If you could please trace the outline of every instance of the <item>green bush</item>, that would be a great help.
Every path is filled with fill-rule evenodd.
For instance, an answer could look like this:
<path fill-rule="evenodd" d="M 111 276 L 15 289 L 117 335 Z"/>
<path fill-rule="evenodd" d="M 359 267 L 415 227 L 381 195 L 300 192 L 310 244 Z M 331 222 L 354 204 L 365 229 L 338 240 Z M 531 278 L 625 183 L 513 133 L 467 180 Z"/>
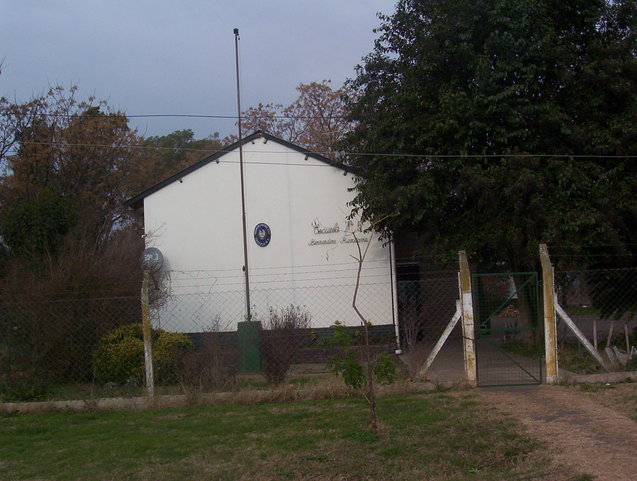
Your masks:
<path fill-rule="evenodd" d="M 44 400 L 50 392 L 51 388 L 50 384 L 46 382 L 46 377 L 38 373 L 21 370 L 17 371 L 11 370 L 4 366 L 0 362 L 0 370 L 4 370 L 0 375 L 0 402 L 29 401 L 37 401 Z"/>
<path fill-rule="evenodd" d="M 352 342 L 352 338 L 350 334 L 343 323 L 337 321 L 331 326 L 333 329 L 332 335 L 326 341 L 326 346 L 337 349 L 336 354 L 330 358 L 328 365 L 329 369 L 337 376 L 342 376 L 343 380 L 347 386 L 354 389 L 358 389 L 362 387 L 366 380 L 362 367 L 358 359 L 358 352 L 351 348 Z"/>
<path fill-rule="evenodd" d="M 141 384 L 145 378 L 143 332 L 141 324 L 130 324 L 118 328 L 104 335 L 100 340 L 93 356 L 93 362 L 96 381 L 100 383 L 114 383 L 118 384 L 133 383 Z M 183 356 L 188 352 L 194 350 L 194 345 L 186 334 L 169 332 L 159 329 L 152 329 L 151 334 L 154 376 L 156 384 L 168 384 L 177 382 L 177 376 L 182 364 Z"/>
<path fill-rule="evenodd" d="M 394 359 L 386 353 L 380 353 L 378 356 L 373 366 L 374 377 L 382 384 L 392 384 L 398 379 L 398 375 Z"/>
<path fill-rule="evenodd" d="M 7 324 L 1 325 L 4 320 L 0 314 L 0 402 L 29 401 L 37 401 L 44 400 L 50 394 L 52 386 L 52 372 L 40 363 L 38 359 L 34 359 L 33 352 L 29 348 L 29 344 L 24 342 L 20 332 L 17 328 L 7 329 Z"/>
<path fill-rule="evenodd" d="M 178 376 L 183 367 L 183 358 L 186 353 L 194 351 L 195 347 L 193 343 L 188 336 L 182 333 L 169 332 L 158 330 L 159 334 L 156 341 L 153 344 L 153 363 L 157 382 L 161 384 L 172 384 L 178 382 Z"/>
<path fill-rule="evenodd" d="M 326 342 L 326 346 L 338 349 L 336 354 L 329 359 L 328 368 L 337 376 L 342 376 L 343 380 L 348 387 L 355 389 L 360 389 L 367 381 L 367 377 L 361 364 L 359 359 L 360 355 L 360 348 L 352 347 L 354 340 L 343 323 L 337 322 L 331 326 L 334 330 L 331 336 Z M 396 365 L 393 358 L 385 353 L 380 353 L 372 365 L 373 374 L 377 381 L 383 384 L 390 384 L 396 382 L 398 375 Z"/>
<path fill-rule="evenodd" d="M 366 377 L 363 372 L 363 368 L 358 360 L 358 353 L 354 351 L 344 351 L 331 358 L 329 365 L 329 367 L 336 376 L 341 375 L 346 385 L 354 389 L 359 389 L 366 383 Z"/>

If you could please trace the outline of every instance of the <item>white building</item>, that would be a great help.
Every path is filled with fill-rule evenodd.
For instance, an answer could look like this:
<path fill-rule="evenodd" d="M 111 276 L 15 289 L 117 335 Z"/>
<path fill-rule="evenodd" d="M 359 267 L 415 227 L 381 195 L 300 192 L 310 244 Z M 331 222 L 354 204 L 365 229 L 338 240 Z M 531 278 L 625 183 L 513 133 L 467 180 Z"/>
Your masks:
<path fill-rule="evenodd" d="M 360 321 L 352 307 L 358 264 L 357 237 L 363 250 L 369 247 L 363 266 L 357 305 L 373 325 L 396 326 L 395 303 L 395 271 L 392 264 L 392 246 L 379 242 L 376 235 L 361 231 L 357 222 L 348 221 L 355 177 L 345 168 L 324 157 L 265 133 L 256 133 L 200 161 L 129 200 L 127 204 L 143 215 L 147 244 L 160 250 L 164 258 L 162 273 L 169 285 L 171 295 L 164 306 L 156 312 L 154 322 L 166 329 L 187 332 L 199 332 L 209 329 L 213 323 L 225 330 L 235 330 L 238 322 L 245 320 L 246 313 L 240 169 L 240 145 L 243 153 L 248 267 L 252 315 L 257 320 L 267 317 L 269 310 L 295 306 L 309 313 L 313 327 L 327 327 L 338 321 L 350 326 L 360 326 Z"/>

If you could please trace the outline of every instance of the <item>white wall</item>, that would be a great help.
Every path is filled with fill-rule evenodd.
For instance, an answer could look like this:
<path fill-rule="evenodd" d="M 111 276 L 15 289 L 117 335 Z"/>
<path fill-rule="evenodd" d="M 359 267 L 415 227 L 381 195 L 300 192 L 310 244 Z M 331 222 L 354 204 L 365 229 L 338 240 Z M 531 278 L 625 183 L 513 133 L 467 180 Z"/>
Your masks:
<path fill-rule="evenodd" d="M 311 313 L 313 327 L 326 327 L 338 320 L 349 325 L 359 325 L 360 321 L 351 307 L 357 264 L 351 255 L 358 255 L 357 247 L 347 229 L 348 203 L 355 195 L 347 190 L 354 185 L 353 176 L 273 141 L 260 138 L 243 146 L 246 199 L 251 304 L 257 317 L 264 317 L 270 307 L 300 306 Z M 165 257 L 164 270 L 169 272 L 173 296 L 156 315 L 156 322 L 166 329 L 194 332 L 210 328 L 214 318 L 218 318 L 225 329 L 234 330 L 237 322 L 244 320 L 245 310 L 239 154 L 237 150 L 225 155 L 150 195 L 144 200 L 145 220 L 148 245 L 159 248 Z M 364 264 L 359 305 L 373 324 L 392 324 L 392 311 L 389 247 L 383 247 L 374 235 Z M 257 223 L 267 223 L 271 230 L 271 243 L 265 247 L 258 246 L 252 236 Z M 338 226 L 339 232 L 315 233 L 317 222 L 321 229 Z M 370 233 L 358 236 L 369 240 Z"/>

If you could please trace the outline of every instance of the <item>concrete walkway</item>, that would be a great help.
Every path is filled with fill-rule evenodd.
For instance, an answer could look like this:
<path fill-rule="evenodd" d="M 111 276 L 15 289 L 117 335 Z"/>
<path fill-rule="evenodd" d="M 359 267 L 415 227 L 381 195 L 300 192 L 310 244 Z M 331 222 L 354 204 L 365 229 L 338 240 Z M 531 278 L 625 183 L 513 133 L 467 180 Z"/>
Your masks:
<path fill-rule="evenodd" d="M 480 385 L 536 384 L 543 378 L 542 367 L 540 361 L 503 351 L 493 344 L 484 340 L 477 340 L 476 349 L 478 380 Z M 454 383 L 462 382 L 465 378 L 463 349 L 461 339 L 449 339 L 442 348 L 425 377 L 435 382 Z M 433 347 L 433 343 L 424 343 L 418 346 L 418 354 L 419 359 L 425 359 Z"/>

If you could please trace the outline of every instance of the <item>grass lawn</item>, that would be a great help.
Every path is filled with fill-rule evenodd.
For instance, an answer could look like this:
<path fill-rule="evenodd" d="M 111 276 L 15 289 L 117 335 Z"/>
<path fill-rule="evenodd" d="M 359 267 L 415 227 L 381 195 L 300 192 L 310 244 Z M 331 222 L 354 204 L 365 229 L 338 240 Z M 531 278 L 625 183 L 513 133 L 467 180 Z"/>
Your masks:
<path fill-rule="evenodd" d="M 193 409 L 134 412 L 61 412 L 38 415 L 6 415 L 0 417 L 0 479 L 5 480 L 285 480 L 508 480 L 573 479 L 562 473 L 558 476 L 539 444 L 526 434 L 521 426 L 478 405 L 472 393 L 437 394 L 405 395 L 379 399 L 378 411 L 382 431 L 377 435 L 368 430 L 368 405 L 361 399 L 347 399 L 244 406 L 225 406 Z"/>

